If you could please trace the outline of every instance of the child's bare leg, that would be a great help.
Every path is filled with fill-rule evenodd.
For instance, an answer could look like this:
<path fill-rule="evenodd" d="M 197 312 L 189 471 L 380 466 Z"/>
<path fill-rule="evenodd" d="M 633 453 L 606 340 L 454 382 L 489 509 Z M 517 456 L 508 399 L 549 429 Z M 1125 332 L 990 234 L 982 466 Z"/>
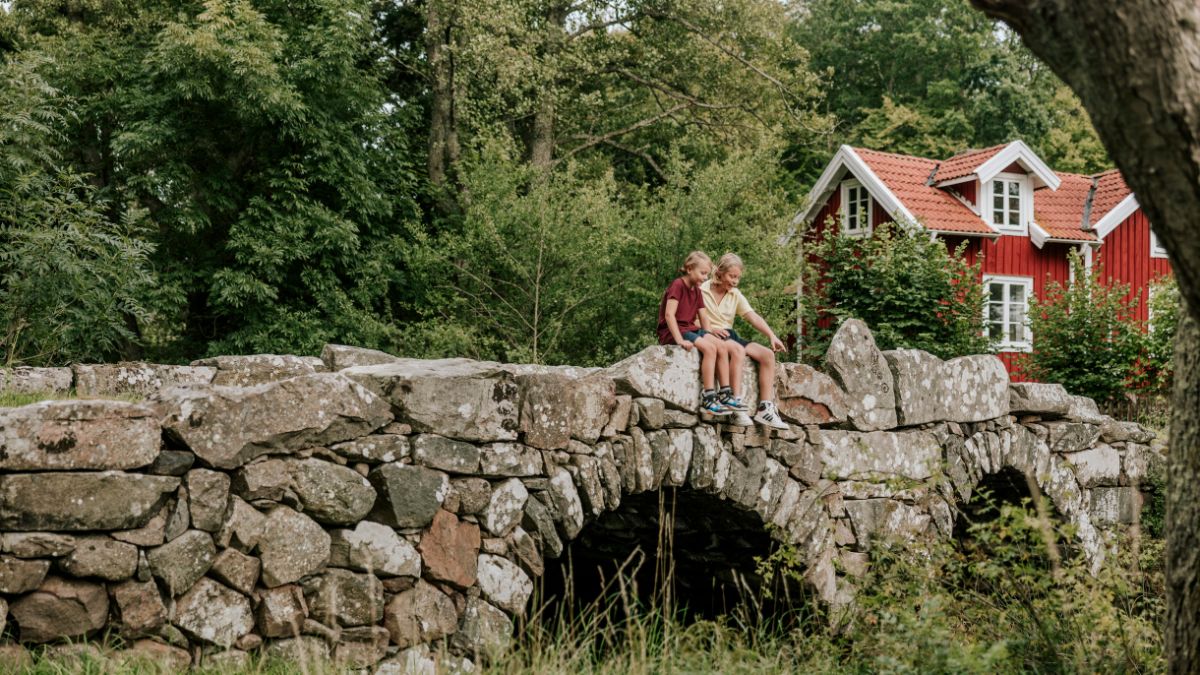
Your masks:
<path fill-rule="evenodd" d="M 714 381 L 717 358 L 718 345 L 708 336 L 704 336 L 694 342 L 695 347 L 700 351 L 701 361 L 700 367 L 703 387 L 707 390 L 714 389 Z"/>
<path fill-rule="evenodd" d="M 732 340 L 724 341 L 728 348 L 731 385 L 733 392 L 733 396 L 740 399 L 742 396 L 742 386 L 743 366 L 746 355 L 746 351 L 744 347 Z"/>
<path fill-rule="evenodd" d="M 717 382 L 721 387 L 729 385 L 730 380 L 730 359 L 726 341 L 716 338 L 712 338 L 717 346 L 716 367 Z"/>
<path fill-rule="evenodd" d="M 773 401 L 775 396 L 774 383 L 776 361 L 774 351 L 760 344 L 752 343 L 746 346 L 746 354 L 759 364 L 759 401 Z"/>

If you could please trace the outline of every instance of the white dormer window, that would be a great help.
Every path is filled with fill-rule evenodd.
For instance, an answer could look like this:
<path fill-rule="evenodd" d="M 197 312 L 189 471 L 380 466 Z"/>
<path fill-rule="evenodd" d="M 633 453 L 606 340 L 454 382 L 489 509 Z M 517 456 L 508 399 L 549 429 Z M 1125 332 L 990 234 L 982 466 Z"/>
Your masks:
<path fill-rule="evenodd" d="M 1165 248 L 1161 244 L 1156 234 L 1151 230 L 1150 237 L 1150 251 L 1151 257 L 1158 258 L 1167 258 L 1168 254 Z"/>
<path fill-rule="evenodd" d="M 870 234 L 871 228 L 870 221 L 872 209 L 872 200 L 866 188 L 858 180 L 848 180 L 842 183 L 842 234 L 846 236 L 866 236 Z"/>
<path fill-rule="evenodd" d="M 987 206 L 991 224 L 999 231 L 1008 233 L 1025 234 L 1032 215 L 1032 203 L 1029 177 L 1021 175 L 1000 173 L 990 182 L 989 199 Z"/>

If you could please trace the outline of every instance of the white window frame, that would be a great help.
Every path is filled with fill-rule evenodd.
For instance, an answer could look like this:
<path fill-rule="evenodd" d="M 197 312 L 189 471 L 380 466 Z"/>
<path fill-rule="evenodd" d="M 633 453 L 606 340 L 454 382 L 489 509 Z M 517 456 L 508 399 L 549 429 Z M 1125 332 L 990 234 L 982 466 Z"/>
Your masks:
<path fill-rule="evenodd" d="M 874 200 L 869 191 L 861 181 L 854 179 L 842 181 L 841 188 L 841 232 L 844 236 L 853 237 L 868 237 L 872 232 L 872 217 Z M 861 193 L 857 202 L 861 205 L 865 203 L 865 211 L 861 209 L 858 215 L 859 222 L 855 223 L 856 227 L 851 228 L 851 221 L 849 213 L 850 195 L 852 189 Z"/>
<path fill-rule="evenodd" d="M 1033 294 L 1033 277 L 985 275 L 983 281 L 985 294 L 984 317 L 984 327 L 985 335 L 989 335 L 991 326 L 990 313 L 992 304 L 991 295 L 991 284 L 1004 284 L 1004 289 L 1002 301 L 1002 339 L 992 343 L 1001 352 L 1028 352 L 1032 350 L 1033 336 L 1029 321 L 1030 300 Z M 1024 299 L 1022 332 L 1024 340 L 1009 340 L 1011 320 L 1008 307 L 1013 303 L 1010 299 L 1011 287 L 1020 286 L 1024 288 Z"/>
<path fill-rule="evenodd" d="M 1165 248 L 1161 244 L 1156 234 L 1152 230 L 1150 233 L 1150 254 L 1152 258 L 1168 258 L 1168 254 Z"/>
<path fill-rule="evenodd" d="M 1028 175 L 1001 172 L 986 183 L 984 199 L 980 205 L 986 221 L 996 230 L 1005 234 L 1028 235 L 1028 225 L 1032 220 L 1033 213 L 1032 184 Z M 1003 222 L 996 222 L 995 218 L 994 195 L 995 186 L 999 183 L 1007 184 L 1014 183 L 1018 186 L 1018 225 L 1012 225 L 1007 222 L 1007 217 L 1002 218 Z M 1005 217 L 1011 212 L 1006 203 L 1004 210 Z M 1007 203 L 1009 196 L 1006 189 L 1004 196 Z"/>

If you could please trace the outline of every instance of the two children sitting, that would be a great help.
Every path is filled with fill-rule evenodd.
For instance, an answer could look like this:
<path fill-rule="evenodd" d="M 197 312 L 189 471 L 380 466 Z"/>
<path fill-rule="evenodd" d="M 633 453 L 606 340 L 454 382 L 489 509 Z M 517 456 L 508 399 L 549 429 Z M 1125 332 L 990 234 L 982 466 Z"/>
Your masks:
<path fill-rule="evenodd" d="M 788 425 L 782 420 L 774 401 L 775 352 L 784 350 L 785 346 L 737 288 L 744 268 L 743 262 L 736 254 L 727 253 L 719 260 L 712 280 L 707 279 L 713 271 L 711 259 L 702 251 L 694 251 L 688 255 L 680 269 L 681 276 L 672 281 L 664 293 L 658 312 L 658 336 L 660 344 L 676 344 L 689 351 L 695 347 L 701 354 L 702 401 L 700 410 L 715 416 L 732 416 L 730 422 L 736 425 L 749 426 L 756 422 L 778 429 L 787 429 Z M 741 381 L 743 361 L 747 356 L 759 364 L 759 405 L 752 420 L 747 413 L 748 407 L 742 403 Z M 770 340 L 770 348 L 742 339 L 733 329 L 733 322 L 739 315 Z"/>

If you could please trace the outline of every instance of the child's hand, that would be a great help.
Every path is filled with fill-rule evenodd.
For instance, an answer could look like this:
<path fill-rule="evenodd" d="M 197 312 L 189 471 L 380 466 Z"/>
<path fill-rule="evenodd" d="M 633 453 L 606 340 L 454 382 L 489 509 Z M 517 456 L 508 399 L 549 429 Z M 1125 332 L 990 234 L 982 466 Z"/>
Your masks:
<path fill-rule="evenodd" d="M 728 338 L 729 334 L 728 329 L 714 329 L 709 332 L 722 339 Z"/>
<path fill-rule="evenodd" d="M 694 346 L 692 341 L 687 340 L 683 340 L 679 345 L 686 351 L 690 351 Z"/>
<path fill-rule="evenodd" d="M 781 352 L 786 350 L 785 344 L 777 337 L 771 337 L 771 347 L 773 351 L 777 352 Z"/>

